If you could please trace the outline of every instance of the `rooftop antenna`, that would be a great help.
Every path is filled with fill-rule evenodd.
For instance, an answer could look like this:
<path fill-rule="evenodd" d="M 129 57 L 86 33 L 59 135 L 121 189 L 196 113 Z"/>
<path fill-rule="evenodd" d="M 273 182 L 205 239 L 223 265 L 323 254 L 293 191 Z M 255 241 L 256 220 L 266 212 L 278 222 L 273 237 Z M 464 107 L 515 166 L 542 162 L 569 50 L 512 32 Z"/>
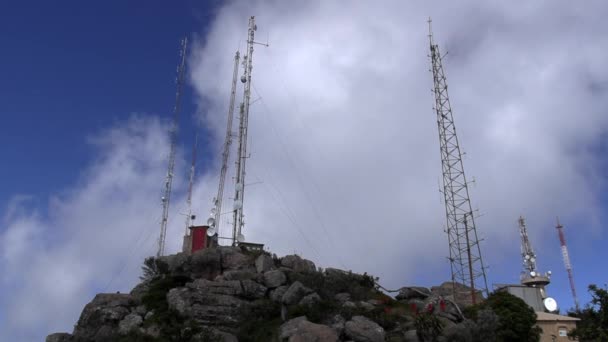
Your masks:
<path fill-rule="evenodd" d="M 183 38 L 181 41 L 180 56 L 180 62 L 177 68 L 176 88 L 177 86 L 175 104 L 173 110 L 173 118 L 171 127 L 169 131 L 170 139 L 170 150 L 168 164 L 168 169 L 165 181 L 164 194 L 161 199 L 163 208 L 159 239 L 158 243 L 157 258 L 164 255 L 166 232 L 168 220 L 168 214 L 170 202 L 171 191 L 175 160 L 177 133 L 179 121 L 179 116 L 181 100 L 181 91 L 184 79 L 185 71 L 185 62 L 187 46 L 187 38 Z"/>
<path fill-rule="evenodd" d="M 442 57 L 439 50 L 439 46 L 434 43 L 431 25 L 431 19 L 428 18 L 431 66 L 434 84 L 433 88 L 439 135 L 443 180 L 443 191 L 446 212 L 447 230 L 449 245 L 449 254 L 454 299 L 465 298 L 469 294 L 457 293 L 457 283 L 464 285 L 469 287 L 472 305 L 477 302 L 476 289 L 488 293 L 487 279 L 481 253 L 480 246 L 469 196 L 468 185 L 465 175 L 462 158 L 449 99 L 447 82 L 442 64 Z"/>
<path fill-rule="evenodd" d="M 214 206 L 211 210 L 211 213 L 207 223 L 209 227 L 208 231 L 208 235 L 213 236 L 219 236 L 220 223 L 225 180 L 227 171 L 230 149 L 234 135 L 233 130 L 233 124 L 234 108 L 238 75 L 238 71 L 240 56 L 238 51 L 236 51 L 234 59 L 234 65 L 232 83 L 230 99 L 229 104 L 227 124 L 226 132 L 222 155 L 222 166 L 221 166 L 219 183 L 217 195 L 214 199 Z"/>
<path fill-rule="evenodd" d="M 528 236 L 526 223 L 524 217 L 520 216 L 518 220 L 519 228 L 521 239 L 521 251 L 523 264 L 523 268 L 521 276 L 521 281 L 522 285 L 539 288 L 543 299 L 548 298 L 545 291 L 545 286 L 550 283 L 551 272 L 549 271 L 543 274 L 537 271 L 537 257 L 533 249 Z M 551 299 L 551 303 L 555 303 L 555 299 Z"/>
<path fill-rule="evenodd" d="M 189 182 L 187 201 L 187 205 L 188 209 L 186 220 L 185 235 L 189 235 L 189 228 L 192 224 L 192 221 L 197 217 L 192 214 L 192 196 L 193 186 L 195 175 L 196 156 L 197 152 L 198 138 L 198 132 L 195 136 L 195 140 L 192 151 L 192 160 L 190 169 Z"/>
<path fill-rule="evenodd" d="M 570 286 L 573 298 L 575 303 L 575 307 L 578 312 L 579 308 L 579 302 L 576 293 L 572 268 L 569 256 L 565 238 L 563 231 L 563 227 L 560 223 L 559 218 L 557 218 L 557 223 L 556 228 L 558 232 L 561 248 L 562 255 L 564 264 L 567 271 Z"/>
<path fill-rule="evenodd" d="M 253 58 L 254 44 L 267 45 L 255 42 L 254 37 L 257 27 L 255 24 L 255 16 L 249 17 L 249 23 L 247 45 L 247 53 L 243 58 L 244 73 L 241 77 L 241 81 L 244 85 L 243 101 L 240 105 L 239 128 L 239 138 L 237 151 L 236 168 L 236 178 L 234 202 L 233 221 L 232 244 L 234 246 L 241 242 L 244 242 L 245 239 L 242 233 L 242 229 L 245 224 L 243 210 L 245 183 L 245 169 L 247 156 L 247 144 L 248 122 L 251 92 L 252 70 L 252 62 Z"/>

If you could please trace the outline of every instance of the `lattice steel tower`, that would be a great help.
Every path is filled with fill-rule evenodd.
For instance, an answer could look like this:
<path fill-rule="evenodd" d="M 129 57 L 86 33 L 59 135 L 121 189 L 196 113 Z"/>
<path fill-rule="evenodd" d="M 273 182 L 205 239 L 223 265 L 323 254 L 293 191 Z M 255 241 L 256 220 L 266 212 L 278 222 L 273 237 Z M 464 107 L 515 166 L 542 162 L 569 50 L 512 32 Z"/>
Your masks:
<path fill-rule="evenodd" d="M 466 298 L 470 294 L 472 303 L 476 303 L 476 291 L 488 291 L 486 275 L 481 254 L 480 246 L 469 196 L 468 185 L 465 175 L 460 149 L 448 94 L 448 88 L 438 45 L 434 44 L 431 26 L 431 20 L 429 19 L 429 32 L 431 65 L 434 84 L 435 109 L 437 117 L 442 165 L 443 185 L 447 224 L 446 226 L 449 243 L 449 258 L 451 269 L 451 274 L 455 298 Z M 470 288 L 463 293 L 458 284 L 464 285 Z"/>
<path fill-rule="evenodd" d="M 179 115 L 181 104 L 181 91 L 185 74 L 185 64 L 187 44 L 187 37 L 181 40 L 180 57 L 180 62 L 177 69 L 177 73 L 176 86 L 177 86 L 175 102 L 173 110 L 173 118 L 171 127 L 169 131 L 170 139 L 170 148 L 167 173 L 164 186 L 164 193 L 162 199 L 161 197 L 163 207 L 160 231 L 160 235 L 158 243 L 157 257 L 164 255 L 166 232 L 168 221 L 168 213 L 169 209 L 173 175 L 174 171 L 177 134 L 179 119 Z"/>
<path fill-rule="evenodd" d="M 239 242 L 243 242 L 244 238 L 241 232 L 244 225 L 244 219 L 243 208 L 245 184 L 245 170 L 247 155 L 247 145 L 248 123 L 249 109 L 250 105 L 252 64 L 253 56 L 254 35 L 257 28 L 254 16 L 249 17 L 249 23 L 247 45 L 247 53 L 243 59 L 244 73 L 241 77 L 241 80 L 244 84 L 244 88 L 243 101 L 240 105 L 239 128 L 239 137 L 237 150 L 236 171 L 236 178 L 234 202 L 232 244 L 235 245 Z"/>

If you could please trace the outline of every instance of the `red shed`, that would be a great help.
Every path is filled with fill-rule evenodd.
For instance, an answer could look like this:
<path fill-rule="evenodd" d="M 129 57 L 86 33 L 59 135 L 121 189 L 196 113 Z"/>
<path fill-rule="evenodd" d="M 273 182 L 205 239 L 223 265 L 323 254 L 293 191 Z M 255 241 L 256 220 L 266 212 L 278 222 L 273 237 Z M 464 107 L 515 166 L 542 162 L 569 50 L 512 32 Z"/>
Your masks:
<path fill-rule="evenodd" d="M 209 227 L 207 226 L 192 226 L 188 228 L 191 230 L 190 236 L 192 240 L 191 243 L 191 252 L 193 253 L 201 249 L 206 248 L 208 244 L 207 231 Z"/>

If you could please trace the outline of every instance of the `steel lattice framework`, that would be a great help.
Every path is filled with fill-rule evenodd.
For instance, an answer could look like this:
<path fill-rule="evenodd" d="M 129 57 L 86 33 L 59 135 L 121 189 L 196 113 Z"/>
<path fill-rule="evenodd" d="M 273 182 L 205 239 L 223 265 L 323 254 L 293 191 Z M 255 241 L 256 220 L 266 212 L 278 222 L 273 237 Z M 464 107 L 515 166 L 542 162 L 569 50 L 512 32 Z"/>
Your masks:
<path fill-rule="evenodd" d="M 184 80 L 186 64 L 185 66 L 187 43 L 187 37 L 181 40 L 180 57 L 180 62 L 177 69 L 177 77 L 176 81 L 177 85 L 175 104 L 173 110 L 173 118 L 171 127 L 169 132 L 170 136 L 170 148 L 167 173 L 164 186 L 164 193 L 162 199 L 162 204 L 163 208 L 160 231 L 160 235 L 158 243 L 157 257 L 164 255 L 165 243 L 168 220 L 168 214 L 169 210 L 173 176 L 175 164 L 176 144 L 178 127 L 179 125 L 179 115 L 181 104 L 181 91 Z"/>
<path fill-rule="evenodd" d="M 449 257 L 454 293 L 454 298 L 466 298 L 470 293 L 462 293 L 458 289 L 458 283 L 469 287 L 472 303 L 476 302 L 476 291 L 488 291 L 486 276 L 473 214 L 470 202 L 468 187 L 462 160 L 462 154 L 460 149 L 448 94 L 448 88 L 438 45 L 434 44 L 433 37 L 429 20 L 430 55 L 434 86 L 435 109 L 437 117 L 442 165 L 443 185 L 447 224 L 446 230 L 449 242 Z"/>

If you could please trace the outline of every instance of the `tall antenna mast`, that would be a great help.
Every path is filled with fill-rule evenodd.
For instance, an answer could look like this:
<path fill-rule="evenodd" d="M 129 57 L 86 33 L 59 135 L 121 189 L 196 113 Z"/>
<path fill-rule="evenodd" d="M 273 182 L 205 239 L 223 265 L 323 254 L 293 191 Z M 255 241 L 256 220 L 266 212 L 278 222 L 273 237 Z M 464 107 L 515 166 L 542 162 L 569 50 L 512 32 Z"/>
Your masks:
<path fill-rule="evenodd" d="M 468 191 L 468 184 L 466 180 L 462 159 L 447 89 L 447 82 L 444 72 L 438 45 L 434 44 L 431 26 L 431 20 L 429 19 L 430 56 L 434 85 L 435 110 L 437 115 L 442 165 L 443 183 L 443 191 L 445 204 L 449 245 L 449 256 L 454 298 L 466 298 L 466 294 L 456 291 L 457 283 L 470 287 L 471 303 L 476 304 L 476 289 L 488 292 L 487 281 Z"/>
<path fill-rule="evenodd" d="M 227 124 L 226 132 L 222 155 L 222 164 L 220 174 L 219 185 L 217 194 L 214 200 L 214 206 L 211 210 L 211 216 L 208 222 L 210 233 L 210 235 L 216 234 L 219 235 L 220 224 L 224 187 L 228 164 L 230 149 L 234 134 L 232 130 L 233 126 L 234 106 L 235 102 L 238 73 L 238 69 L 240 56 L 238 51 L 236 51 L 234 59 L 234 65 L 232 83 L 230 99 L 229 104 Z"/>
<path fill-rule="evenodd" d="M 189 178 L 189 183 L 187 200 L 187 204 L 188 210 L 186 220 L 185 235 L 188 235 L 189 231 L 189 227 L 192 225 L 192 221 L 195 219 L 195 215 L 192 215 L 192 196 L 193 186 L 195 175 L 195 170 L 197 150 L 198 140 L 198 132 L 195 136 L 195 141 L 193 146 L 192 155 L 192 159 Z"/>
<path fill-rule="evenodd" d="M 179 116 L 181 100 L 181 93 L 185 72 L 185 63 L 187 44 L 187 38 L 183 38 L 181 41 L 180 56 L 180 62 L 177 69 L 176 87 L 177 85 L 175 104 L 173 110 L 173 119 L 171 127 L 169 131 L 170 139 L 170 151 L 169 156 L 168 169 L 165 181 L 164 194 L 162 198 L 161 197 L 163 208 L 160 232 L 160 236 L 158 242 L 158 246 L 157 257 L 164 255 L 166 232 L 168 220 L 168 214 L 170 202 L 171 191 L 175 160 L 177 133 L 179 121 Z"/>
<path fill-rule="evenodd" d="M 560 223 L 557 217 L 557 223 L 556 227 L 559 236 L 562 254 L 564 264 L 567 271 L 568 276 L 571 290 L 575 304 L 576 311 L 579 310 L 579 302 L 577 297 L 574 283 L 574 279 L 570 260 L 565 238 L 563 231 L 563 227 Z"/>
<path fill-rule="evenodd" d="M 244 225 L 243 205 L 245 185 L 245 170 L 247 154 L 247 145 L 248 119 L 250 102 L 252 73 L 252 68 L 254 37 L 255 32 L 257 28 L 255 24 L 255 16 L 249 17 L 249 23 L 247 45 L 247 54 L 243 58 L 244 73 L 241 77 L 241 80 L 244 84 L 244 89 L 243 102 L 240 106 L 239 135 L 239 140 L 237 152 L 236 169 L 236 177 L 233 222 L 232 244 L 235 245 L 239 242 L 244 242 L 244 237 L 241 232 Z"/>
<path fill-rule="evenodd" d="M 525 220 L 521 215 L 518 220 L 521 239 L 521 252 L 523 260 L 524 272 L 526 276 L 532 272 L 537 273 L 536 259 L 536 255 L 532 248 L 531 244 L 528 237 L 526 223 L 525 225 Z"/>

